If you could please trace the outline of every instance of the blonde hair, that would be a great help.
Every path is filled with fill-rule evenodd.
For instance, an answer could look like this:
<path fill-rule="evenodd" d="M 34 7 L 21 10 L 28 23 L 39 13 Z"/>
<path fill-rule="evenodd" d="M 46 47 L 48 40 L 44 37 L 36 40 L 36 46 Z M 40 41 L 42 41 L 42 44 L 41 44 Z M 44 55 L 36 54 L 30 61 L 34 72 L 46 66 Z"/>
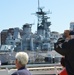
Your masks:
<path fill-rule="evenodd" d="M 15 57 L 22 66 L 23 64 L 23 66 L 27 64 L 28 62 L 29 57 L 27 53 L 25 52 L 20 52 L 16 53 L 16 56 Z"/>

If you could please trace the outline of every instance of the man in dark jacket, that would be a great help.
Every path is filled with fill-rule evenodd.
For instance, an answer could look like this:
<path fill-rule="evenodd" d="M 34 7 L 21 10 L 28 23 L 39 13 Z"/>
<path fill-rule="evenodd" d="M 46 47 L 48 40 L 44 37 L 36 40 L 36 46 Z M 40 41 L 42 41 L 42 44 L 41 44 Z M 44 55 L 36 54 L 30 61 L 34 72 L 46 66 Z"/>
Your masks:
<path fill-rule="evenodd" d="M 11 75 L 31 75 L 30 71 L 28 69 L 27 71 L 26 65 L 28 62 L 28 57 L 27 53 L 23 52 L 18 52 L 15 57 L 16 58 L 15 63 L 16 67 L 18 70 Z"/>
<path fill-rule="evenodd" d="M 65 66 L 68 73 L 68 75 L 74 75 L 74 40 L 73 35 L 74 37 L 74 32 L 71 32 L 70 35 L 71 35 L 71 39 L 67 42 L 65 42 L 63 43 L 61 49 L 60 46 L 56 43 L 54 46 L 55 50 L 62 55 L 65 56 Z"/>

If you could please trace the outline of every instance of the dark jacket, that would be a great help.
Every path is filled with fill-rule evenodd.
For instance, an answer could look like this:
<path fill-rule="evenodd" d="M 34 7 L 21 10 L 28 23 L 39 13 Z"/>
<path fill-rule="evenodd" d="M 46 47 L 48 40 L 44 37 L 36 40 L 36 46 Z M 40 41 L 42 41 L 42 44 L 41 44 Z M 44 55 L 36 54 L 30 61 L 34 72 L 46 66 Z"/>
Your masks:
<path fill-rule="evenodd" d="M 67 42 L 65 42 L 63 43 L 61 48 L 57 45 L 55 43 L 54 47 L 56 51 L 62 55 L 66 56 L 65 57 L 65 61 L 66 69 L 68 73 L 68 75 L 74 75 L 74 39 L 72 39 Z"/>
<path fill-rule="evenodd" d="M 21 68 L 17 70 L 17 71 L 12 74 L 13 75 L 30 75 L 32 74 L 28 71 L 30 70 L 28 70 L 24 67 Z"/>

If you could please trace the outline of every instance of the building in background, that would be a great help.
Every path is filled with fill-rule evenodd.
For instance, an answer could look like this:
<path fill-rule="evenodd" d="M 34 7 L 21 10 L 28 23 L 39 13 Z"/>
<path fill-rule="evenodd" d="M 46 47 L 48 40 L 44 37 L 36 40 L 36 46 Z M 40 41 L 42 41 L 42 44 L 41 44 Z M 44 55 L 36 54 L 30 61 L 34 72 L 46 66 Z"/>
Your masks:
<path fill-rule="evenodd" d="M 8 30 L 6 29 L 4 30 L 2 30 L 1 35 L 1 44 L 5 44 L 5 41 L 8 34 Z"/>
<path fill-rule="evenodd" d="M 74 31 L 74 22 L 70 22 L 70 30 Z"/>

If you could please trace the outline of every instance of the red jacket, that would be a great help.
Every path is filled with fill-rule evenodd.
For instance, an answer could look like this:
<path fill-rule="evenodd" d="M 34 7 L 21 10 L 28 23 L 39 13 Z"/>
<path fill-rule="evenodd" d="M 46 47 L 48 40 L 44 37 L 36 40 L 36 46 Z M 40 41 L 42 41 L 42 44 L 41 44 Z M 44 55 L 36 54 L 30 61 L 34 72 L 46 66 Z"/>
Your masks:
<path fill-rule="evenodd" d="M 59 75 L 68 75 L 66 69 L 64 68 L 60 73 Z"/>

